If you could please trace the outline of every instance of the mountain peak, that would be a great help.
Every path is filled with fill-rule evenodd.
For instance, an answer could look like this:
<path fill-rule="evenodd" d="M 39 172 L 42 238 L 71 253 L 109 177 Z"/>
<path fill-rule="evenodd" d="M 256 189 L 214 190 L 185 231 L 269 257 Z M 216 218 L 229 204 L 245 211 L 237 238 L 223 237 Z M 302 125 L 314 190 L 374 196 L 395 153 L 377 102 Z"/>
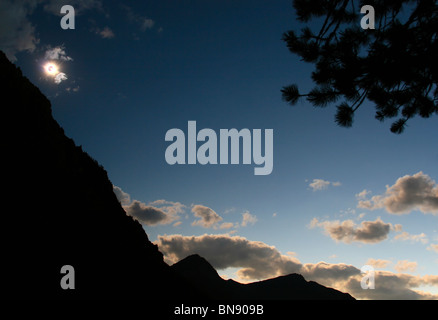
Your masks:
<path fill-rule="evenodd" d="M 199 281 L 213 281 L 217 282 L 222 280 L 214 267 L 204 258 L 197 254 L 193 254 L 188 256 L 170 267 L 179 274 L 183 274 L 187 277 L 194 279 L 199 279 Z"/>
<path fill-rule="evenodd" d="M 179 274 L 186 278 L 189 282 L 194 284 L 196 288 L 211 298 L 218 299 L 233 299 L 278 300 L 301 300 L 305 299 L 310 300 L 318 299 L 331 300 L 354 300 L 350 295 L 321 285 L 312 281 L 308 281 L 300 274 L 294 273 L 251 283 L 243 284 L 230 279 L 226 280 L 222 279 L 210 263 L 204 258 L 197 254 L 193 254 L 185 258 L 174 264 L 171 268 Z"/>

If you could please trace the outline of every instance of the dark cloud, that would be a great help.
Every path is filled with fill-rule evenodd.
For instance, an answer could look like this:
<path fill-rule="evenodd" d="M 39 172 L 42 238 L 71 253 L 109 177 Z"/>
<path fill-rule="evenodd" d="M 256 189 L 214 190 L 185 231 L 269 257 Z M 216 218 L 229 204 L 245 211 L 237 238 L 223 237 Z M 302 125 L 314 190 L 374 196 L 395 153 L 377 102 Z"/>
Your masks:
<path fill-rule="evenodd" d="M 374 277 L 375 285 L 375 289 L 362 289 L 360 284 L 361 280 L 361 276 L 348 278 L 343 285 L 344 289 L 358 299 L 377 300 L 434 300 L 438 299 L 438 295 L 435 295 L 415 289 L 423 285 L 438 286 L 438 276 L 425 276 L 421 277 L 402 273 L 394 273 L 386 271 L 375 271 Z"/>
<path fill-rule="evenodd" d="M 163 200 L 157 200 L 149 204 L 144 203 L 135 199 L 131 201 L 131 196 L 120 188 L 121 187 L 113 186 L 113 190 L 116 196 L 122 205 L 127 214 L 133 217 L 141 223 L 146 225 L 169 224 L 179 219 L 180 219 L 180 214 L 184 212 L 185 206 L 178 202 L 174 202 Z"/>
<path fill-rule="evenodd" d="M 386 209 L 389 213 L 396 214 L 405 214 L 409 213 L 413 210 L 419 210 L 426 213 L 438 214 L 438 184 L 427 175 L 419 172 L 411 176 L 407 175 L 398 179 L 393 186 L 387 186 L 386 194 L 374 196 L 369 200 L 359 200 L 358 207 L 373 210 L 382 208 Z"/>
<path fill-rule="evenodd" d="M 212 209 L 202 205 L 194 205 L 192 208 L 192 213 L 193 211 L 195 217 L 200 218 L 192 223 L 193 226 L 201 226 L 205 228 L 215 227 L 217 223 L 222 220 L 222 217 L 220 216 L 213 210 Z"/>
<path fill-rule="evenodd" d="M 163 211 L 159 209 L 145 204 L 137 200 L 133 200 L 130 205 L 123 206 L 127 214 L 133 217 L 141 223 L 147 225 L 165 224 L 170 223 L 175 220 Z"/>
<path fill-rule="evenodd" d="M 360 274 L 360 270 L 353 266 L 342 263 L 336 264 L 331 264 L 324 262 L 319 262 L 315 264 L 304 264 L 300 271 L 306 279 L 311 279 L 320 283 L 325 282 L 329 279 L 330 280 L 330 284 L 345 280 L 352 276 Z"/>
<path fill-rule="evenodd" d="M 34 51 L 39 41 L 35 34 L 35 26 L 29 21 L 29 17 L 37 6 L 38 2 L 37 0 L 2 0 L 0 3 L 0 48 L 7 56 L 12 61 L 16 61 L 16 53 L 23 51 Z"/>
<path fill-rule="evenodd" d="M 438 275 L 417 276 L 401 273 L 396 273 L 384 271 L 375 271 L 375 289 L 362 289 L 361 282 L 364 275 L 358 267 L 342 263 L 332 264 L 323 262 L 304 264 L 294 257 L 282 254 L 274 247 L 258 241 L 251 241 L 241 236 L 219 235 L 204 235 L 198 236 L 167 235 L 158 237 L 157 245 L 168 263 L 172 264 L 191 254 L 196 253 L 204 257 L 217 269 L 224 269 L 229 267 L 240 268 L 237 273 L 240 281 L 251 281 L 269 278 L 296 272 L 302 274 L 306 280 L 311 280 L 350 294 L 359 299 L 438 299 L 438 296 L 416 290 L 420 285 L 438 286 Z"/>
<path fill-rule="evenodd" d="M 199 236 L 185 236 L 179 235 L 159 236 L 157 244 L 169 263 L 174 263 L 182 259 L 191 254 L 196 253 L 204 257 L 217 269 L 224 269 L 230 267 L 241 268 L 238 272 L 239 277 L 245 280 L 262 279 L 268 278 L 291 273 L 299 271 L 301 265 L 296 258 L 281 254 L 276 248 L 259 241 L 250 241 L 243 237 L 238 236 L 222 235 L 205 235 Z"/>
<path fill-rule="evenodd" d="M 390 223 L 384 223 L 381 219 L 377 219 L 374 221 L 364 221 L 358 226 L 351 220 L 337 221 L 319 221 L 315 217 L 310 224 L 310 228 L 318 227 L 323 228 L 326 233 L 334 240 L 349 243 L 353 241 L 356 241 L 364 243 L 376 243 L 384 240 L 387 238 L 392 226 Z"/>

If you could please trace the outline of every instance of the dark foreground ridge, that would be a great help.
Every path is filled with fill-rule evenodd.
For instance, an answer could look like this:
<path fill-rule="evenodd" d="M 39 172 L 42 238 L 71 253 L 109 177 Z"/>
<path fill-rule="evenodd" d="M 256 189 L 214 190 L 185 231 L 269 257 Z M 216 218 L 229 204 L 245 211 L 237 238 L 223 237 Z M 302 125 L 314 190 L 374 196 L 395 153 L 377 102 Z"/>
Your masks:
<path fill-rule="evenodd" d="M 52 116 L 50 102 L 0 51 L 0 84 L 2 104 L 1 126 L 2 130 L 2 180 L 5 192 L 3 199 L 7 206 L 2 208 L 0 289 L 3 297 L 46 298 L 149 298 L 162 299 L 195 298 L 199 296 L 193 288 L 171 270 L 156 246 L 150 242 L 141 225 L 126 214 L 113 192 L 113 187 L 104 169 L 69 138 L 65 136 L 63 130 Z M 63 265 L 72 265 L 75 271 L 75 290 L 63 290 L 59 284 L 63 276 L 60 272 Z"/>
<path fill-rule="evenodd" d="M 266 300 L 355 300 L 347 293 L 343 293 L 334 289 L 325 287 L 313 281 L 306 281 L 302 275 L 296 274 L 291 274 L 253 283 L 243 284 L 231 280 L 225 280 L 221 278 L 213 267 L 203 258 L 195 254 L 188 257 L 171 266 L 178 274 L 183 276 L 202 292 L 211 295 L 213 299 Z"/>
<path fill-rule="evenodd" d="M 163 261 L 163 257 L 156 246 L 150 242 L 141 225 L 126 214 L 113 192 L 113 187 L 104 169 L 68 137 L 53 117 L 49 101 L 0 50 L 0 88 L 2 102 L 1 131 L 3 202 L 1 232 L 0 290 L 2 298 L 28 298 L 32 299 L 51 298 L 120 298 L 157 300 L 232 299 L 342 299 L 350 296 L 305 280 L 299 275 L 291 275 L 245 285 L 230 280 L 224 281 L 206 260 L 197 256 L 192 256 L 170 267 Z M 75 273 L 75 289 L 62 290 L 60 283 L 64 275 L 60 271 L 64 265 L 73 266 Z"/>

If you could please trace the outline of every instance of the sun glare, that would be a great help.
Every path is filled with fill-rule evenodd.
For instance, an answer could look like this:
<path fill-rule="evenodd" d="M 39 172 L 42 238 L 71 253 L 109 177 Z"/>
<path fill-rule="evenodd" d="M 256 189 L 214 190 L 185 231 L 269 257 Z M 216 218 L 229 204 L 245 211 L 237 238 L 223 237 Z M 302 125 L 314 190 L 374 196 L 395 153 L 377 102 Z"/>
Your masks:
<path fill-rule="evenodd" d="M 53 76 L 54 76 L 59 73 L 57 64 L 52 63 L 48 63 L 44 65 L 44 69 L 46 73 L 47 74 Z"/>

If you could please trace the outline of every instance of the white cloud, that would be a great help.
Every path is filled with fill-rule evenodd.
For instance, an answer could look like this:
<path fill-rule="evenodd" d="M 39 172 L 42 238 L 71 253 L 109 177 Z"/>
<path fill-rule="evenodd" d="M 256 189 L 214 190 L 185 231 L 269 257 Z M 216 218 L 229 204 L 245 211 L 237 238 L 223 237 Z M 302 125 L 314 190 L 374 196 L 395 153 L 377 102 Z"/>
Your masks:
<path fill-rule="evenodd" d="M 364 190 L 357 194 L 356 193 L 356 198 L 359 200 L 367 199 L 366 198 L 369 193 L 371 193 L 371 191 L 364 189 Z"/>
<path fill-rule="evenodd" d="M 437 253 L 438 253 L 438 244 L 430 244 L 430 245 L 427 249 L 431 251 L 433 251 Z"/>
<path fill-rule="evenodd" d="M 377 269 L 383 269 L 385 268 L 392 263 L 390 260 L 380 259 L 376 259 L 370 258 L 366 263 L 366 265 L 370 265 Z"/>
<path fill-rule="evenodd" d="M 47 50 L 45 51 L 45 55 L 44 59 L 47 60 L 55 60 L 68 61 L 72 61 L 73 59 L 66 54 L 64 46 L 59 46 L 52 48 L 49 46 Z"/>
<path fill-rule="evenodd" d="M 428 240 L 426 234 L 423 233 L 415 235 L 409 234 L 408 232 L 404 231 L 403 232 L 399 234 L 394 237 L 394 240 L 399 240 L 415 242 L 420 242 L 423 244 L 427 244 L 428 242 Z"/>
<path fill-rule="evenodd" d="M 258 221 L 257 217 L 256 216 L 251 214 L 247 211 L 243 213 L 242 214 L 242 219 L 241 226 L 244 227 L 245 227 L 250 224 L 253 225 Z"/>
<path fill-rule="evenodd" d="M 309 185 L 309 187 L 311 187 L 313 191 L 317 191 L 326 189 L 331 185 L 336 187 L 341 186 L 341 183 L 339 182 L 332 182 L 321 179 L 313 179 L 313 180 Z"/>
<path fill-rule="evenodd" d="M 369 200 L 359 200 L 358 207 L 373 210 L 383 208 L 390 213 L 395 214 L 407 214 L 414 210 L 419 210 L 425 213 L 438 214 L 438 184 L 427 175 L 419 172 L 411 176 L 407 175 L 400 178 L 391 186 L 386 186 L 386 194 L 374 196 Z"/>
<path fill-rule="evenodd" d="M 127 205 L 131 202 L 130 195 L 122 190 L 120 187 L 113 185 L 113 191 L 118 199 L 122 205 Z"/>
<path fill-rule="evenodd" d="M 221 224 L 219 228 L 220 229 L 229 229 L 235 227 L 235 224 L 230 222 L 225 222 Z"/>
<path fill-rule="evenodd" d="M 54 82 L 57 84 L 59 84 L 63 81 L 67 80 L 68 78 L 66 74 L 62 72 L 57 73 L 54 77 Z"/>
<path fill-rule="evenodd" d="M 341 241 L 346 243 L 350 243 L 354 241 L 365 243 L 375 243 L 380 242 L 386 239 L 391 229 L 391 223 L 385 223 L 379 218 L 374 221 L 362 221 L 358 227 L 353 220 L 347 220 L 341 221 L 337 220 L 333 221 L 324 221 L 320 222 L 317 218 L 313 218 L 309 225 L 310 228 L 319 227 L 323 229 L 328 236 L 337 241 Z"/>
<path fill-rule="evenodd" d="M 396 271 L 401 273 L 406 272 L 415 272 L 418 266 L 417 262 L 414 262 L 406 260 L 400 260 L 402 261 L 398 261 L 394 268 Z"/>

